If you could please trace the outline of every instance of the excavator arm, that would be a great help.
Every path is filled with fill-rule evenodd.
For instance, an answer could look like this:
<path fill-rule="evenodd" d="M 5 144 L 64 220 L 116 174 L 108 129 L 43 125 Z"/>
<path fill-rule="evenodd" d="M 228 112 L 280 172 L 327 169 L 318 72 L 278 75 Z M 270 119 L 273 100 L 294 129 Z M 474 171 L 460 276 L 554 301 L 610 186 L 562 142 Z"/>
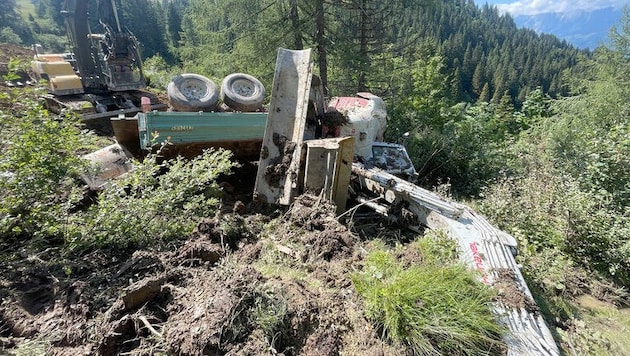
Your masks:
<path fill-rule="evenodd" d="M 85 93 L 92 94 L 99 94 L 140 89 L 146 86 L 139 50 L 138 42 L 131 32 L 121 24 L 115 4 L 115 0 L 96 0 L 98 20 L 102 28 L 102 33 L 93 33 L 90 27 L 90 1 L 82 0 L 66 0 L 63 5 L 62 12 L 65 18 L 68 34 L 76 60 L 76 65 Z"/>

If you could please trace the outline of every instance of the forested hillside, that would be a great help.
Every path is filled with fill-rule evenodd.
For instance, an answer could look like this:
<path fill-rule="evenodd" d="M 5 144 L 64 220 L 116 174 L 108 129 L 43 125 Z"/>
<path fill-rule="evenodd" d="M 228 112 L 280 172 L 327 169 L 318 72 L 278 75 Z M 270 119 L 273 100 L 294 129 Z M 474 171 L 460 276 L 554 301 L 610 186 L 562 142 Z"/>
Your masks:
<path fill-rule="evenodd" d="M 269 81 L 277 47 L 296 49 L 315 47 L 320 75 L 331 95 L 349 94 L 359 91 L 370 91 L 386 98 L 408 96 L 410 83 L 404 70 L 435 55 L 444 61 L 443 73 L 449 73 L 448 94 L 453 101 L 481 101 L 498 103 L 506 93 L 518 107 L 530 92 L 539 87 L 553 97 L 567 94 L 567 88 L 562 81 L 561 72 L 575 64 L 580 56 L 589 56 L 550 35 L 539 35 L 530 30 L 518 29 L 509 15 L 500 15 L 496 9 L 486 6 L 479 8 L 470 0 L 452 0 L 441 2 L 419 1 L 383 1 L 367 0 L 336 3 L 321 0 L 301 1 L 226 1 L 210 2 L 199 0 L 130 0 L 119 1 L 123 22 L 139 38 L 145 59 L 160 55 L 169 65 L 181 63 L 184 70 L 219 78 L 235 71 L 246 71 Z M 62 0 L 10 0 L 3 3 L 3 38 L 29 46 L 36 41 L 52 51 L 63 51 L 64 31 L 63 18 L 60 14 Z M 93 30 L 99 29 L 94 19 Z"/>
<path fill-rule="evenodd" d="M 470 204 L 519 241 L 518 259 L 540 309 L 565 354 L 629 355 L 630 219 L 630 17 L 628 10 L 610 34 L 610 45 L 586 53 L 552 36 L 517 28 L 511 18 L 487 6 L 479 8 L 470 0 L 429 1 L 219 0 L 117 0 L 123 21 L 140 40 L 151 87 L 162 90 L 174 74 L 191 71 L 219 81 L 233 71 L 255 75 L 270 89 L 277 48 L 315 48 L 315 66 L 330 96 L 370 91 L 385 98 L 389 119 L 386 140 L 404 143 L 418 171 L 421 185 Z M 33 101 L 24 100 L 24 94 L 6 89 L 0 96 L 0 134 L 11 133 L 11 141 L 0 137 L 0 189 L 5 197 L 0 204 L 0 240 L 3 249 L 2 262 L 35 261 L 40 258 L 55 258 L 58 248 L 64 257 L 116 252 L 148 248 L 169 250 L 191 236 L 219 239 L 234 233 L 247 242 L 256 241 L 260 259 L 254 269 L 266 275 L 266 288 L 288 271 L 331 286 L 335 293 L 348 285 L 347 276 L 320 281 L 321 269 L 355 268 L 348 253 L 335 265 L 301 266 L 294 258 L 274 249 L 274 231 L 286 222 L 265 217 L 243 229 L 244 220 L 237 216 L 237 229 L 219 219 L 194 226 L 217 209 L 218 200 L 198 198 L 219 191 L 214 179 L 231 165 L 227 156 L 173 162 L 174 169 L 164 178 L 169 189 L 157 190 L 153 164 L 140 165 L 135 176 L 101 194 L 98 203 L 78 210 L 77 154 L 94 148 L 93 137 L 80 132 L 75 122 L 57 121 Z M 1 0 L 0 5 L 0 43 L 41 44 L 52 52 L 66 49 L 62 15 L 58 14 L 63 0 Z M 354 237 L 358 249 L 398 245 L 400 237 L 379 225 Z M 255 302 L 266 311 L 282 306 L 270 289 L 243 292 L 241 301 Z M 307 343 L 305 335 L 293 336 L 284 349 L 288 354 Z M 80 266 L 56 264 L 57 276 L 81 274 Z M 277 329 L 288 320 L 275 320 L 273 325 L 264 325 L 273 350 Z M 171 267 L 183 262 L 149 255 L 152 265 Z M 409 345 L 392 343 L 382 350 L 385 355 L 409 351 Z M 422 261 L 440 261 L 447 248 L 428 246 L 437 256 Z M 40 253 L 14 252 L 14 245 L 24 245 Z M 392 255 L 381 255 L 380 263 L 388 266 L 390 256 L 406 254 L 398 250 Z M 256 253 L 242 249 L 238 258 L 249 259 Z M 15 276 L 21 265 L 3 275 Z M 353 346 L 371 344 L 355 339 Z M 362 244 L 372 238 L 386 241 Z M 182 292 L 172 285 L 172 295 Z M 226 282 L 213 274 L 218 284 Z M 325 310 L 320 304 L 310 310 Z M 90 268 L 99 270 L 98 260 Z M 127 277 L 125 270 L 115 276 Z"/>

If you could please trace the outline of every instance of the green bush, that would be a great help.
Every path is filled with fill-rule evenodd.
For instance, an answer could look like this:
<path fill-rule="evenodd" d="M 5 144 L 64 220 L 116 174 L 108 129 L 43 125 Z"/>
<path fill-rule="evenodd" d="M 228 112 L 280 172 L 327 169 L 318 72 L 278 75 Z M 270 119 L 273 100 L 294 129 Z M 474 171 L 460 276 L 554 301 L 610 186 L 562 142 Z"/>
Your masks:
<path fill-rule="evenodd" d="M 157 89 L 166 90 L 167 87 L 172 78 L 181 72 L 181 70 L 177 68 L 169 66 L 164 58 L 158 55 L 156 55 L 145 60 L 143 64 L 143 69 L 149 86 Z"/>
<path fill-rule="evenodd" d="M 500 340 L 501 330 L 490 310 L 493 293 L 490 288 L 478 282 L 474 273 L 461 264 L 443 264 L 429 262 L 432 259 L 425 259 L 425 263 L 408 266 L 397 260 L 394 252 L 385 250 L 382 246 L 369 254 L 363 269 L 352 276 L 352 280 L 357 291 L 364 300 L 366 315 L 377 327 L 390 342 L 405 345 L 415 353 L 427 355 L 460 354 L 485 354 L 490 350 L 498 351 L 502 344 Z M 407 248 L 415 248 L 423 255 L 431 253 L 420 249 L 428 243 L 424 242 L 412 244 Z M 449 250 L 435 245 L 432 252 Z"/>
<path fill-rule="evenodd" d="M 555 168 L 559 159 L 549 157 L 549 153 L 537 145 L 527 144 L 519 147 L 520 167 L 515 167 L 514 171 L 523 171 L 521 176 L 506 177 L 482 192 L 482 200 L 478 202 L 479 209 L 501 228 L 516 237 L 519 243 L 519 259 L 524 265 L 524 271 L 541 290 L 550 295 L 563 294 L 573 295 L 588 292 L 590 285 L 584 279 L 592 279 L 594 275 L 616 282 L 625 287 L 630 283 L 630 253 L 628 237 L 630 233 L 630 218 L 627 211 L 621 213 L 605 189 L 594 190 L 584 183 L 584 176 L 569 175 L 564 169 Z"/>
<path fill-rule="evenodd" d="M 11 44 L 20 45 L 22 44 L 22 41 L 18 34 L 15 33 L 12 28 L 8 27 L 2 27 L 4 28 L 0 28 L 0 43 L 7 43 Z"/>
<path fill-rule="evenodd" d="M 99 195 L 98 202 L 87 209 L 71 217 L 71 228 L 68 235 L 69 242 L 74 245 L 115 245 L 121 247 L 138 245 L 157 244 L 176 238 L 186 238 L 202 218 L 214 215 L 219 202 L 220 188 L 215 180 L 219 175 L 229 173 L 233 165 L 230 151 L 212 149 L 199 156 L 189 160 L 178 158 L 157 164 L 153 155 L 140 163 L 136 163 L 133 171 L 107 185 Z"/>
<path fill-rule="evenodd" d="M 3 194 L 3 198 L 0 202 L 0 237 L 5 238 L 23 236 L 36 237 L 63 236 L 66 219 L 68 218 L 67 207 L 64 203 L 68 195 L 75 187 L 78 174 L 85 165 L 78 155 L 78 150 L 89 145 L 90 136 L 81 134 L 77 120 L 70 118 L 62 120 L 52 116 L 33 99 L 29 99 L 30 92 L 26 89 L 13 93 L 5 94 L 2 99 L 4 103 L 0 113 L 1 122 L 0 127 L 0 190 Z"/>

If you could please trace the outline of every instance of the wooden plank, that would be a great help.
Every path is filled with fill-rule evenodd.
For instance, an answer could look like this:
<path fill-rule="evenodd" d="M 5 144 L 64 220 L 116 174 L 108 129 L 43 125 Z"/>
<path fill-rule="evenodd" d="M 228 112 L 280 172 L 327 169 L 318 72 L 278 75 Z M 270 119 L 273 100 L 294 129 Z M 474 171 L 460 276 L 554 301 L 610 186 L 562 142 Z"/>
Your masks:
<path fill-rule="evenodd" d="M 284 205 L 289 205 L 297 194 L 300 184 L 300 163 L 307 110 L 312 78 L 312 72 L 311 49 L 297 51 L 280 48 L 278 52 L 275 70 L 268 116 L 259 162 L 254 193 L 254 199 Z"/>

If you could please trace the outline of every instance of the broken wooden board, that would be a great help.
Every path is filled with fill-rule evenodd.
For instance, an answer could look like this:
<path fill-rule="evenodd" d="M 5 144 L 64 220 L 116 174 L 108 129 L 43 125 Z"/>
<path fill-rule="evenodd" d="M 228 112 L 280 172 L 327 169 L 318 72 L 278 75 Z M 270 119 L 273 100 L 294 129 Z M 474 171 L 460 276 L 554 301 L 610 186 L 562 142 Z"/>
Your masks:
<path fill-rule="evenodd" d="M 312 78 L 312 70 L 311 49 L 297 51 L 280 48 L 278 52 L 266 126 L 260 156 L 254 192 L 254 199 L 276 204 L 289 205 L 297 194 L 300 186 L 300 161 L 302 154 L 302 146 Z"/>

